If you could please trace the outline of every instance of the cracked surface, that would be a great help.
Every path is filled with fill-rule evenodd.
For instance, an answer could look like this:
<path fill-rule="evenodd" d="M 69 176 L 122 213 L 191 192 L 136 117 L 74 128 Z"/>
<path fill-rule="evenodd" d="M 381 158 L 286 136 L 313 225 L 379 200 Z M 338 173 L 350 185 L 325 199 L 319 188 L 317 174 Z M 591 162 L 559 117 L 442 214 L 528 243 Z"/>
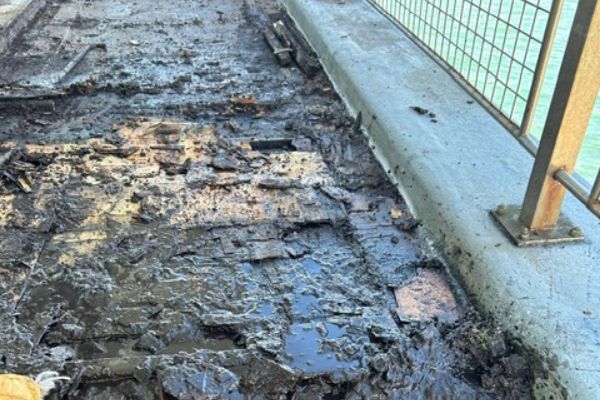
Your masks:
<path fill-rule="evenodd" d="M 0 59 L 0 132 L 3 180 L 0 189 L 0 336 L 0 370 L 31 375 L 50 368 L 72 377 L 51 394 L 57 399 L 176 399 L 221 398 L 285 399 L 528 398 L 532 371 L 527 358 L 469 307 L 427 246 L 417 223 L 370 153 L 368 143 L 357 130 L 322 72 L 309 79 L 295 67 L 280 69 L 260 34 L 269 20 L 280 16 L 273 2 L 178 0 L 167 2 L 104 0 L 96 1 L 51 1 L 35 22 Z M 83 53 L 81 60 L 72 70 L 69 63 Z"/>

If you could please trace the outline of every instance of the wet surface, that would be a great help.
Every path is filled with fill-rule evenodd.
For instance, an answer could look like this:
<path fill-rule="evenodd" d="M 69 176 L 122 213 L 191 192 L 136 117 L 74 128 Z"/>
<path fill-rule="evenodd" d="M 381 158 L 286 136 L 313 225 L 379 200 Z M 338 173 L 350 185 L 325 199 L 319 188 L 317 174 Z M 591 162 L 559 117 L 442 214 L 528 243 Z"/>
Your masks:
<path fill-rule="evenodd" d="M 92 2 L 51 1 L 35 22 L 0 58 L 0 127 L 2 184 L 0 188 L 0 336 L 0 370 L 32 375 L 51 368 L 72 377 L 50 396 L 65 399 L 180 399 L 219 398 L 288 399 L 529 398 L 532 373 L 527 357 L 476 314 L 448 280 L 442 265 L 428 249 L 419 227 L 373 157 L 367 143 L 322 72 L 279 66 L 262 34 L 271 19 L 282 18 L 273 2 L 211 1 L 134 2 L 104 0 Z"/>

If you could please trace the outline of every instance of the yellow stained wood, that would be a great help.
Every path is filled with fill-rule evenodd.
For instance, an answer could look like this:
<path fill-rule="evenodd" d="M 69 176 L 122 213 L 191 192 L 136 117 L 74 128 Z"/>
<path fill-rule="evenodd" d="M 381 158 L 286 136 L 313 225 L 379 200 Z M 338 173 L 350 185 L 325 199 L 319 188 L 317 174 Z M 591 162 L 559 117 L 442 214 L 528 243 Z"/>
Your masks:
<path fill-rule="evenodd" d="M 39 385 L 35 383 L 32 379 L 26 376 L 11 374 L 0 375 L 0 400 L 42 400 L 42 391 Z"/>

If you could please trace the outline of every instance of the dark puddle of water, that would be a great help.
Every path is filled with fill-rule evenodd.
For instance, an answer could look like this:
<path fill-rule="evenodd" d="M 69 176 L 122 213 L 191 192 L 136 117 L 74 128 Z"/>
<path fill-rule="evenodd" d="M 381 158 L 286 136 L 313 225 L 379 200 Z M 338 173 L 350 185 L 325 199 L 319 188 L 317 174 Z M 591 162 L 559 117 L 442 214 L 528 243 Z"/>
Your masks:
<path fill-rule="evenodd" d="M 318 275 L 321 271 L 322 268 L 321 265 L 314 261 L 313 259 L 308 258 L 304 260 L 303 260 L 302 264 L 305 270 L 312 276 Z"/>
<path fill-rule="evenodd" d="M 292 306 L 292 312 L 295 314 L 309 314 L 313 311 L 321 311 L 322 309 L 319 303 L 319 299 L 313 295 L 307 294 L 297 294 L 294 299 L 294 303 Z"/>
<path fill-rule="evenodd" d="M 314 311 L 322 311 L 318 296 L 304 292 L 307 284 L 301 277 L 295 281 L 295 293 L 292 308 L 292 313 L 299 315 L 307 315 Z M 322 268 L 320 264 L 309 258 L 302 261 L 302 268 L 312 277 L 314 277 L 320 273 Z"/>
<path fill-rule="evenodd" d="M 261 305 L 251 314 L 262 317 L 268 317 L 273 316 L 276 312 L 276 308 L 273 304 L 269 303 L 265 303 Z"/>
<path fill-rule="evenodd" d="M 340 360 L 333 351 L 328 349 L 324 342 L 339 339 L 346 335 L 346 329 L 331 323 L 325 323 L 321 325 L 322 329 L 318 329 L 312 324 L 297 324 L 290 325 L 290 333 L 286 336 L 285 353 L 285 357 L 291 366 L 307 373 L 330 373 L 335 371 L 352 369 L 358 367 L 359 365 L 357 360 Z"/>

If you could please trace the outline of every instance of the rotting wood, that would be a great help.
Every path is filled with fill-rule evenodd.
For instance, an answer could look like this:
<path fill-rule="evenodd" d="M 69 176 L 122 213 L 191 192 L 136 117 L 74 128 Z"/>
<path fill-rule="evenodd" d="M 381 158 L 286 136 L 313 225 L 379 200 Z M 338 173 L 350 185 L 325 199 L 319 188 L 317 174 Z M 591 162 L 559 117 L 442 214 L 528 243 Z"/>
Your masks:
<path fill-rule="evenodd" d="M 59 84 L 63 82 L 72 71 L 77 67 L 90 51 L 96 49 L 100 49 L 106 51 L 106 44 L 102 43 L 98 43 L 96 44 L 92 44 L 88 45 L 75 56 L 64 68 L 55 80 L 54 84 Z"/>
<path fill-rule="evenodd" d="M 0 100 L 0 111 L 22 111 L 55 112 L 55 101 L 48 99 L 25 98 L 23 99 L 17 99 L 19 100 L 12 99 L 8 101 L 4 101 Z"/>
<path fill-rule="evenodd" d="M 172 151 L 176 151 L 182 153 L 186 152 L 185 151 L 185 146 L 178 144 L 152 144 L 148 147 L 151 149 L 161 150 Z"/>
<path fill-rule="evenodd" d="M 25 88 L 21 91 L 12 90 L 14 91 L 6 91 L 0 92 L 0 103 L 5 102 L 15 102 L 33 100 L 47 100 L 49 99 L 63 97 L 67 95 L 67 92 L 62 90 L 38 90 L 35 88 Z"/>
<path fill-rule="evenodd" d="M 16 147 L 12 147 L 0 155 L 0 169 L 4 169 L 5 167 L 10 161 L 13 156 L 17 150 Z"/>
<path fill-rule="evenodd" d="M 279 39 L 284 47 L 292 49 L 292 56 L 302 72 L 309 77 L 314 77 L 320 68 L 318 61 L 312 57 L 306 47 L 302 42 L 285 24 L 282 20 L 280 20 L 273 23 L 273 29 L 276 35 Z"/>
<path fill-rule="evenodd" d="M 291 65 L 292 61 L 290 54 L 293 50 L 289 47 L 284 47 L 279 40 L 272 30 L 268 29 L 263 29 L 263 36 L 265 40 L 271 49 L 279 65 L 285 67 Z"/>

